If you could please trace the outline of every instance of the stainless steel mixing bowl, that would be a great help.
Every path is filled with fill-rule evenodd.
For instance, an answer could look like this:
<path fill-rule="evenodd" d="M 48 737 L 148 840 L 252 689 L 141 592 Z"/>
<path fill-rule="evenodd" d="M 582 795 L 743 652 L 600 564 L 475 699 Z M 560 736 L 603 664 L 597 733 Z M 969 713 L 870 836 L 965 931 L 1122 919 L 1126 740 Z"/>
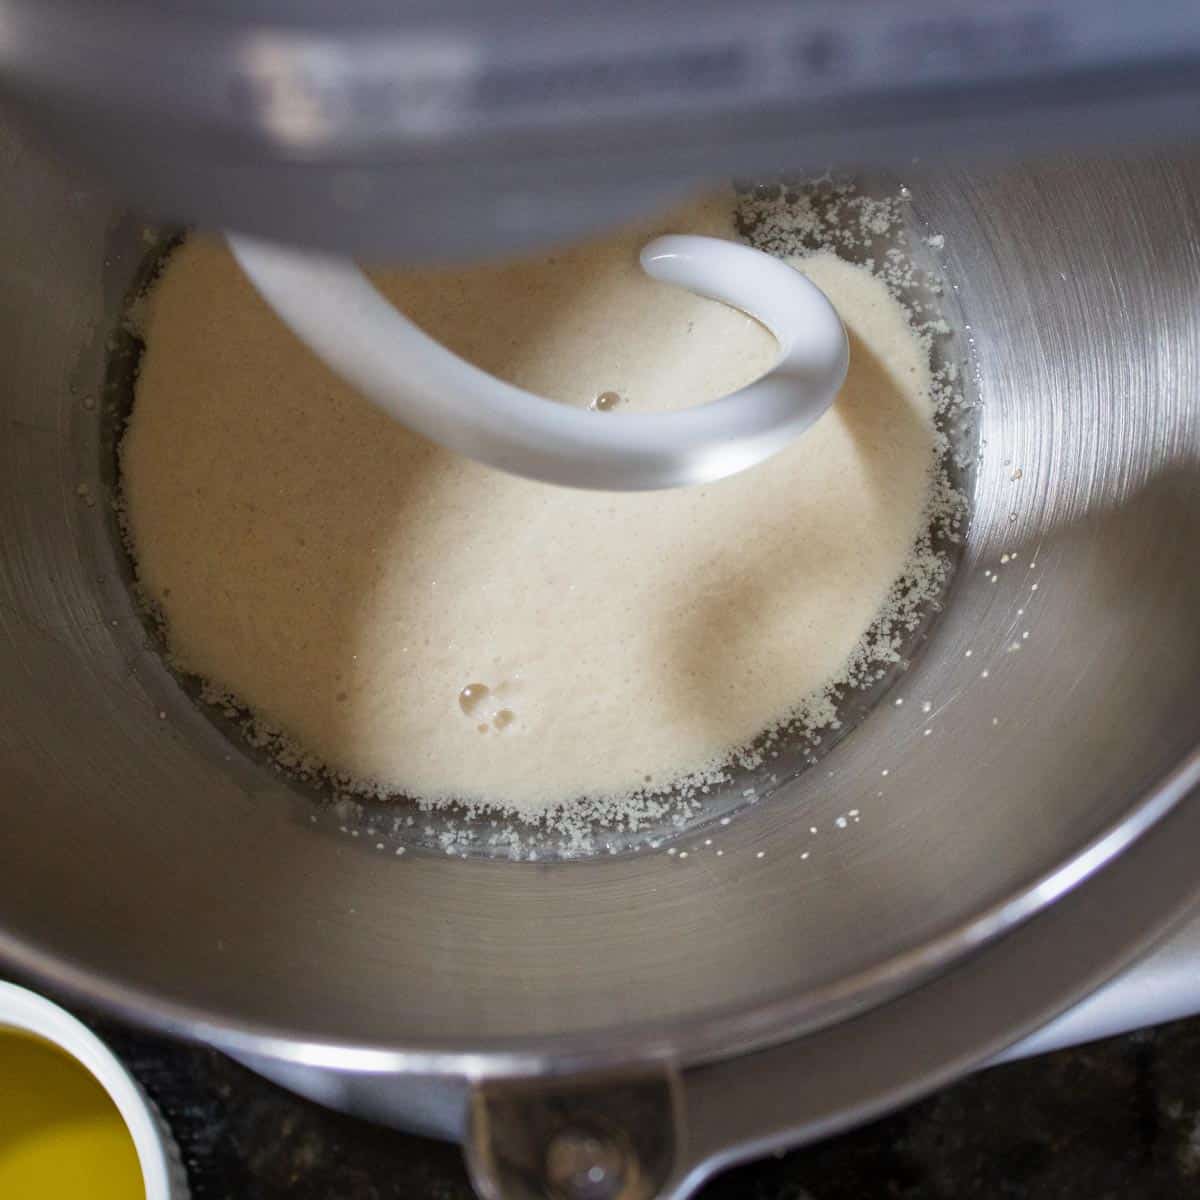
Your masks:
<path fill-rule="evenodd" d="M 683 1191 L 720 1159 L 801 1132 L 811 1135 L 959 1071 L 1071 1002 L 1147 945 L 1200 891 L 1192 861 L 1200 814 L 1183 797 L 1200 775 L 1200 331 L 1200 156 L 1073 162 L 988 175 L 946 170 L 908 178 L 917 216 L 945 240 L 945 264 L 977 364 L 983 446 L 968 545 L 946 612 L 899 689 L 820 765 L 722 827 L 682 838 L 688 857 L 661 852 L 538 865 L 388 852 L 310 824 L 310 802 L 220 734 L 164 669 L 129 598 L 114 540 L 99 421 L 106 355 L 126 290 L 145 254 L 142 225 L 7 131 L 0 142 L 0 420 L 0 953 L 45 978 L 133 1016 L 215 1041 L 282 1075 L 298 1064 L 342 1069 L 325 1096 L 350 1105 L 357 1081 L 370 1080 L 375 1114 L 463 1131 L 469 1090 L 474 1164 L 484 1187 L 531 1179 L 520 1163 L 558 1129 L 547 1115 L 597 1108 L 619 1123 L 636 1113 L 643 1184 Z M 581 1071 L 632 1071 L 585 1088 Z"/>

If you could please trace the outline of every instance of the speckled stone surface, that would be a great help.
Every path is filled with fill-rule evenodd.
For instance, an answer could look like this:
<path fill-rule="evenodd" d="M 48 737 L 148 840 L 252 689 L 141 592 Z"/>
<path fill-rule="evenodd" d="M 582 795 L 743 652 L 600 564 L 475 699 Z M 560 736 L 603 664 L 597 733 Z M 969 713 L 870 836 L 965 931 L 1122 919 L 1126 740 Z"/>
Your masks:
<path fill-rule="evenodd" d="M 1199 1018 L 983 1072 L 882 1121 L 816 1146 L 730 1170 L 703 1189 L 704 1200 L 872 1200 L 878 1198 L 969 1200 L 1156 1200 L 1200 1195 L 1200 1023 Z M 212 1050 L 167 1041 L 103 1021 L 94 1023 L 161 1106 L 179 1141 L 196 1200 L 471 1200 L 472 1194 L 455 1148 L 339 1116 L 282 1091 Z"/>

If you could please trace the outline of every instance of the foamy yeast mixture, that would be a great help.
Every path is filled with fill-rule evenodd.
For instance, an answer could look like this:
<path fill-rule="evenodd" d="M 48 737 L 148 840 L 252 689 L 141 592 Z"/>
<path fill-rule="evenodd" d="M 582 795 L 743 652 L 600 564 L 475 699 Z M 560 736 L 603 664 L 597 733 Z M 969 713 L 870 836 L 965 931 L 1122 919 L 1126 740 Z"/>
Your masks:
<path fill-rule="evenodd" d="M 265 307 L 222 245 L 193 238 L 172 256 L 149 301 L 145 353 L 122 458 L 128 522 L 146 595 L 162 610 L 176 662 L 237 698 L 316 761 L 366 787 L 434 800 L 464 798 L 535 818 L 577 802 L 662 786 L 718 764 L 841 677 L 920 535 L 931 482 L 934 440 L 928 359 L 901 307 L 874 276 L 827 253 L 795 262 L 835 303 L 851 335 L 851 374 L 833 410 L 791 448 L 766 464 L 712 486 L 635 495 L 569 490 L 521 480 L 452 456 L 382 416 L 316 361 Z M 679 407 L 728 393 L 769 369 L 777 347 L 761 326 L 729 308 L 647 280 L 637 267 L 636 250 L 657 231 L 732 233 L 728 201 L 708 201 L 671 220 L 536 260 L 470 270 L 403 272 L 379 280 L 394 302 L 450 348 L 512 382 L 581 407 L 612 391 L 632 410 Z"/>

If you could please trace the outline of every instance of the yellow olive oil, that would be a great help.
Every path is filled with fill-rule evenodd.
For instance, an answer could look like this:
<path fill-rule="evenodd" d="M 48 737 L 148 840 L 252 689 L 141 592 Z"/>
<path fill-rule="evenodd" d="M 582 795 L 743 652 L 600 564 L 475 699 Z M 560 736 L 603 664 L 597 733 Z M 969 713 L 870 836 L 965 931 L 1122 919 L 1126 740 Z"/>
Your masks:
<path fill-rule="evenodd" d="M 0 1199 L 18 1200 L 144 1200 L 145 1192 L 140 1166 L 132 1138 L 113 1100 L 86 1068 L 52 1044 L 30 1036 L 0 1029 Z"/>

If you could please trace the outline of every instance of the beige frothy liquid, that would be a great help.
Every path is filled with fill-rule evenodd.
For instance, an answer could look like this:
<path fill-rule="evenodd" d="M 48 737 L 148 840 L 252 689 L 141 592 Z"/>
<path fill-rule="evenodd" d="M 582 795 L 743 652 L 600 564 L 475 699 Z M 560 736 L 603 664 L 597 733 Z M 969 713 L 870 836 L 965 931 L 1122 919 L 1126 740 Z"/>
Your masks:
<path fill-rule="evenodd" d="M 935 439 L 928 358 L 900 305 L 875 276 L 826 253 L 795 262 L 835 303 L 851 335 L 851 374 L 833 409 L 805 436 L 769 463 L 714 485 L 634 496 L 562 489 L 513 478 L 451 455 L 382 416 L 317 362 L 264 305 L 220 244 L 192 239 L 171 258 L 149 301 L 144 358 L 123 455 L 125 504 L 143 588 L 164 614 L 175 660 L 238 698 L 322 763 L 362 785 L 428 799 L 485 802 L 535 819 L 581 796 L 617 798 L 702 772 L 817 697 L 853 656 L 921 534 L 932 475 Z M 483 268 L 405 272 L 378 279 L 394 302 L 440 341 L 485 369 L 524 387 L 594 411 L 678 408 L 728 393 L 769 369 L 777 346 L 758 324 L 731 309 L 647 280 L 635 252 L 656 231 L 732 233 L 728 202 L 711 201 L 660 223 L 533 261 Z"/>

